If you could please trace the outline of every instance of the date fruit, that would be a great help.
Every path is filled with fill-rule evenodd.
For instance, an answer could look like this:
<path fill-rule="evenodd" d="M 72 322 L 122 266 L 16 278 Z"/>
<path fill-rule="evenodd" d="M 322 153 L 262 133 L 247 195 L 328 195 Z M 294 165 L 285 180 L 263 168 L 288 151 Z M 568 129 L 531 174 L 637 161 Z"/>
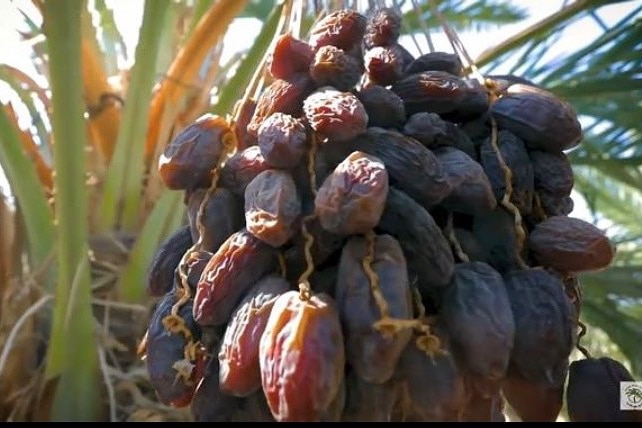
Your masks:
<path fill-rule="evenodd" d="M 244 299 L 235 310 L 227 326 L 218 354 L 220 369 L 219 381 L 221 390 L 231 395 L 245 397 L 257 391 L 261 386 L 261 378 L 259 362 L 259 344 L 276 298 L 290 289 L 289 284 L 283 278 L 273 275 L 268 275 L 255 284 Z"/>
<path fill-rule="evenodd" d="M 277 256 L 275 250 L 255 237 L 245 229 L 231 235 L 211 258 L 205 267 L 200 278 L 194 298 L 193 316 L 197 323 L 206 326 L 219 326 L 227 323 L 232 313 L 249 289 L 262 277 L 266 274 L 274 271 L 277 266 Z"/>
<path fill-rule="evenodd" d="M 298 229 L 298 225 L 301 215 L 301 203 L 294 180 L 289 172 L 281 170 L 275 170 L 269 169 L 256 176 L 248 185 L 245 192 L 245 220 L 247 230 L 258 239 L 275 248 L 280 247 L 289 241 Z"/>
<path fill-rule="evenodd" d="M 236 145 L 236 136 L 229 124 L 222 117 L 208 114 L 203 116 L 179 132 L 165 148 L 158 161 L 158 171 L 163 182 L 166 187 L 173 190 L 190 190 L 209 187 L 211 179 L 211 172 L 218 164 L 222 154 L 232 150 Z"/>
<path fill-rule="evenodd" d="M 336 167 L 333 173 L 326 179 L 318 190 L 315 200 L 315 212 L 320 220 L 322 226 L 327 230 L 336 234 L 362 234 L 373 228 L 379 221 L 383 211 L 388 192 L 388 174 L 382 161 L 376 157 L 359 151 L 355 151 Z"/>
<path fill-rule="evenodd" d="M 289 291 L 277 298 L 260 341 L 259 356 L 262 386 L 270 408 L 275 419 L 280 422 L 307 421 L 319 421 L 328 409 L 339 392 L 344 375 L 345 355 L 343 335 L 335 302 L 328 294 L 313 294 L 308 301 L 301 299 L 298 291 Z"/>

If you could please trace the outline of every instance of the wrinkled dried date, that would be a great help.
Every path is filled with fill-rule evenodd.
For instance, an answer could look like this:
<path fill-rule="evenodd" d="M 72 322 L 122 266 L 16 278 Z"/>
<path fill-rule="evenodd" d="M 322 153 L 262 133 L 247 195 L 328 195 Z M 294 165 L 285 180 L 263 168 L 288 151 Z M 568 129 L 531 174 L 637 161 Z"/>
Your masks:
<path fill-rule="evenodd" d="M 322 137 L 334 142 L 343 142 L 351 139 L 365 131 L 368 121 L 368 115 L 363 105 L 355 95 L 349 92 L 342 92 L 330 87 L 324 87 L 307 97 L 303 103 L 303 108 L 306 118 L 312 129 Z"/>
<path fill-rule="evenodd" d="M 298 291 L 290 291 L 281 295 L 275 302 L 260 342 L 259 355 L 263 390 L 272 413 L 277 421 L 319 421 L 328 409 L 339 392 L 344 375 L 345 356 L 343 336 L 335 302 L 330 296 L 323 294 L 316 294 L 306 301 L 301 299 Z"/>
<path fill-rule="evenodd" d="M 227 323 L 232 313 L 246 293 L 260 278 L 276 269 L 277 265 L 277 256 L 275 250 L 255 237 L 246 230 L 242 230 L 229 237 L 212 257 L 204 269 L 198 284 L 194 299 L 193 315 L 196 322 L 202 325 L 221 325 Z M 246 268 L 251 265 L 251 269 Z"/>
<path fill-rule="evenodd" d="M 361 43 L 364 35 L 367 23 L 367 18 L 353 9 L 342 9 L 331 12 L 313 25 L 309 32 L 309 43 L 316 52 L 321 46 L 332 45 L 342 49 L 348 52 Z"/>
<path fill-rule="evenodd" d="M 402 376 L 406 383 L 405 387 L 408 395 L 407 421 L 444 421 L 449 419 L 449 415 L 456 414 L 465 402 L 464 382 L 447 344 L 442 342 L 442 347 L 446 352 L 431 356 L 417 347 L 416 342 L 412 339 L 402 354 L 399 367 Z"/>
<path fill-rule="evenodd" d="M 484 258 L 490 265 L 501 273 L 513 269 L 520 268 L 522 264 L 523 250 L 519 248 L 515 222 L 512 214 L 505 210 L 502 206 L 499 206 L 489 213 L 475 216 L 473 222 L 472 233 L 478 243 L 483 250 Z"/>
<path fill-rule="evenodd" d="M 376 46 L 367 50 L 364 55 L 364 64 L 367 77 L 371 83 L 383 86 L 388 86 L 394 84 L 398 79 L 402 77 L 405 66 L 404 59 L 405 56 L 400 45 L 396 43 L 388 46 Z"/>
<path fill-rule="evenodd" d="M 456 112 L 463 104 L 469 94 L 474 88 L 462 79 L 449 73 L 442 71 L 425 71 L 418 73 L 409 75 L 399 80 L 391 86 L 392 91 L 398 94 L 404 101 L 407 113 L 412 114 L 420 112 L 430 112 L 439 114 Z"/>
<path fill-rule="evenodd" d="M 309 74 L 318 86 L 331 86 L 340 91 L 348 91 L 357 84 L 363 71 L 362 65 L 357 59 L 336 46 L 327 45 L 319 48 L 316 53 L 309 69 Z"/>
<path fill-rule="evenodd" d="M 546 192 L 551 195 L 562 198 L 570 195 L 574 184 L 574 179 L 572 167 L 568 156 L 564 153 L 552 153 L 536 150 L 530 151 L 530 157 L 533 167 L 535 188 Z"/>
<path fill-rule="evenodd" d="M 356 92 L 356 95 L 363 104 L 368 116 L 368 126 L 400 128 L 406 120 L 405 108 L 402 100 L 395 93 L 384 87 L 379 85 L 370 85 Z"/>
<path fill-rule="evenodd" d="M 308 148 L 308 138 L 306 129 L 302 121 L 286 114 L 277 112 L 268 117 L 260 126 L 258 132 L 258 144 L 266 163 L 272 167 L 276 168 L 289 169 L 295 167 L 302 159 Z"/>
<path fill-rule="evenodd" d="M 631 382 L 635 380 L 627 369 L 619 362 L 608 357 L 590 358 L 575 361 L 570 364 L 566 398 L 569 417 L 571 422 L 642 422 L 642 410 L 633 411 L 621 410 L 621 402 L 622 398 L 620 382 Z"/>
<path fill-rule="evenodd" d="M 248 294 L 235 310 L 227 326 L 218 354 L 220 369 L 219 381 L 221 390 L 234 396 L 247 396 L 258 390 L 261 386 L 261 379 L 259 361 L 259 342 L 268 320 L 273 305 L 277 297 L 290 289 L 289 284 L 281 277 L 270 275 L 257 282 L 248 293 Z"/>
<path fill-rule="evenodd" d="M 362 234 L 373 228 L 378 223 L 384 208 L 385 202 L 388 192 L 388 174 L 383 163 L 376 157 L 359 151 L 355 151 L 336 167 L 332 174 L 326 179 L 318 190 L 315 200 L 315 211 L 323 227 L 332 233 L 349 235 L 354 234 Z"/>
<path fill-rule="evenodd" d="M 511 189 L 510 200 L 519 210 L 523 215 L 531 212 L 534 192 L 534 169 L 523 141 L 507 130 L 499 130 L 497 137 L 497 144 L 501 158 L 506 166 L 510 171 L 510 183 Z M 498 155 L 489 138 L 480 145 L 480 162 L 490 182 L 497 201 L 501 202 L 507 190 L 506 172 L 502 167 Z"/>
<path fill-rule="evenodd" d="M 222 154 L 236 146 L 236 136 L 229 124 L 221 117 L 209 114 L 203 116 L 179 132 L 165 148 L 158 161 L 158 171 L 165 186 L 170 189 L 177 190 L 190 190 L 201 187 L 208 188 L 211 180 L 211 171 L 217 166 Z"/>
<path fill-rule="evenodd" d="M 433 150 L 450 184 L 452 191 L 442 202 L 444 206 L 452 211 L 473 215 L 488 213 L 496 208 L 497 202 L 494 196 L 491 185 L 481 165 L 461 150 L 453 147 L 441 147 Z"/>
<path fill-rule="evenodd" d="M 330 142 L 321 146 L 321 151 L 328 162 L 335 165 L 341 162 L 353 151 L 361 151 L 375 156 L 382 160 L 389 175 L 390 183 L 406 193 L 425 207 L 431 207 L 437 204 L 450 194 L 452 188 L 439 162 L 433 153 L 417 141 L 393 130 L 376 127 L 370 127 L 364 133 L 349 141 L 338 143 Z"/>
<path fill-rule="evenodd" d="M 297 230 L 301 214 L 301 202 L 293 178 L 287 171 L 279 170 L 266 170 L 255 177 L 248 185 L 245 192 L 245 218 L 247 230 L 258 239 L 275 248 L 280 247 L 290 240 Z"/>
<path fill-rule="evenodd" d="M 247 128 L 248 133 L 253 136 L 257 136 L 259 128 L 265 119 L 274 113 L 279 112 L 296 116 L 301 112 L 302 102 L 314 89 L 314 83 L 307 73 L 297 73 L 286 80 L 278 79 L 271 83 L 261 94 L 257 101 L 257 105 L 252 118 Z"/>
<path fill-rule="evenodd" d="M 219 181 L 220 185 L 239 196 L 244 196 L 245 190 L 248 184 L 260 173 L 270 168 L 262 154 L 259 146 L 255 145 L 247 148 L 244 150 L 236 153 L 229 158 L 221 170 Z"/>
<path fill-rule="evenodd" d="M 387 46 L 396 43 L 400 35 L 402 23 L 402 16 L 395 10 L 391 8 L 383 7 L 375 10 L 372 14 L 368 16 L 367 23 L 363 37 L 364 47 L 371 48 L 375 46 Z"/>
<path fill-rule="evenodd" d="M 440 71 L 449 73 L 458 77 L 463 77 L 463 66 L 458 56 L 459 55 L 443 52 L 431 52 L 418 56 L 411 64 L 409 64 L 405 70 L 405 74 L 408 75 L 419 73 L 426 71 Z"/>

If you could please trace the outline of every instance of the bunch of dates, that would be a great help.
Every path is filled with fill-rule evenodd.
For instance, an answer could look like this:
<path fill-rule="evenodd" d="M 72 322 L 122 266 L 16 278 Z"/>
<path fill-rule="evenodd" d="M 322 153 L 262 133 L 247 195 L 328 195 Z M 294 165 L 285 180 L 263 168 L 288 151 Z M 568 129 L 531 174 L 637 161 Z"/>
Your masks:
<path fill-rule="evenodd" d="M 393 9 L 381 8 L 366 15 L 348 9 L 334 11 L 315 23 L 305 41 L 284 33 L 276 41 L 266 63 L 267 85 L 258 97 L 240 102 L 231 120 L 207 114 L 182 130 L 167 146 L 159 161 L 159 174 L 168 189 L 183 191 L 189 220 L 159 247 L 149 269 L 147 291 L 159 299 L 150 322 L 143 351 L 151 384 L 162 403 L 190 409 L 195 421 L 504 421 L 505 402 L 525 421 L 555 421 L 566 396 L 572 420 L 631 421 L 639 412 L 619 412 L 617 397 L 619 381 L 633 379 L 622 365 L 608 358 L 570 361 L 568 356 L 577 344 L 581 303 L 577 273 L 607 268 L 614 258 L 614 246 L 593 224 L 571 217 L 573 174 L 566 152 L 580 143 L 583 132 L 572 107 L 544 89 L 514 76 L 468 79 L 458 57 L 437 51 L 414 57 L 399 43 L 401 17 Z"/>

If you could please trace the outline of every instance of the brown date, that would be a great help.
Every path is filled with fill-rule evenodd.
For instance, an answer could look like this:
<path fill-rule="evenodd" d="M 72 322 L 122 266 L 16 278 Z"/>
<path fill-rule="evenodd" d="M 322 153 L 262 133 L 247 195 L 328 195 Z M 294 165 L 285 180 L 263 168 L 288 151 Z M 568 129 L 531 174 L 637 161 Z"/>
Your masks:
<path fill-rule="evenodd" d="M 371 229 L 378 223 L 383 211 L 388 191 L 388 175 L 384 165 L 378 157 L 355 151 L 336 167 L 332 174 L 326 179 L 318 190 L 315 200 L 315 212 L 318 216 L 323 227 L 333 233 L 347 235 L 364 233 Z"/>
<path fill-rule="evenodd" d="M 453 190 L 442 202 L 444 206 L 452 211 L 473 215 L 488 213 L 494 210 L 497 204 L 490 182 L 481 165 L 464 152 L 456 148 L 446 146 L 435 149 L 434 152 Z"/>
<path fill-rule="evenodd" d="M 465 262 L 456 264 L 453 284 L 444 293 L 441 312 L 442 320 L 447 330 L 453 352 L 459 363 L 470 373 L 485 379 L 496 380 L 503 378 L 507 370 L 515 336 L 515 324 L 510 303 L 503 280 L 499 273 L 487 264 L 482 262 Z"/>
<path fill-rule="evenodd" d="M 245 190 L 248 184 L 260 173 L 270 168 L 263 155 L 259 146 L 255 145 L 247 148 L 243 151 L 237 152 L 228 159 L 221 170 L 219 181 L 220 185 L 238 196 L 244 196 Z"/>
<path fill-rule="evenodd" d="M 330 141 L 341 142 L 349 140 L 365 131 L 368 121 L 368 115 L 363 105 L 355 95 L 349 92 L 342 92 L 330 87 L 323 87 L 307 97 L 303 103 L 303 109 L 307 120 L 313 130 L 319 134 L 322 138 L 326 138 Z"/>
<path fill-rule="evenodd" d="M 331 12 L 315 23 L 309 31 L 309 43 L 315 52 L 322 46 L 331 45 L 335 46 L 346 51 L 350 51 L 361 43 L 364 35 L 367 23 L 367 18 L 353 9 L 342 9 Z"/>
<path fill-rule="evenodd" d="M 571 422 L 642 422 L 642 410 L 621 410 L 621 382 L 631 382 L 636 381 L 623 364 L 609 357 L 588 358 L 575 361 L 570 364 L 566 395 L 566 399 L 569 417 Z M 639 400 L 639 396 L 632 395 L 630 401 Z"/>
<path fill-rule="evenodd" d="M 392 91 L 398 94 L 404 101 L 407 113 L 412 114 L 420 112 L 429 112 L 441 114 L 455 112 L 466 98 L 470 89 L 466 82 L 462 79 L 449 73 L 442 71 L 425 71 L 418 73 L 409 75 L 397 81 L 392 87 Z"/>
<path fill-rule="evenodd" d="M 439 71 L 446 72 L 458 77 L 463 77 L 463 66 L 458 55 L 444 52 L 430 52 L 419 56 L 413 62 L 408 65 L 404 71 L 406 75 L 409 75 L 419 73 L 426 71 Z"/>
<path fill-rule="evenodd" d="M 574 344 L 573 308 L 564 290 L 564 286 L 560 279 L 542 269 L 530 268 L 521 270 L 514 270 L 504 275 L 504 280 L 509 297 L 515 322 L 515 337 L 510 364 L 510 370 L 525 379 L 549 387 L 558 387 L 564 383 L 568 366 L 568 358 Z"/>
<path fill-rule="evenodd" d="M 259 363 L 259 342 L 268 320 L 273 305 L 277 297 L 290 289 L 288 282 L 280 277 L 273 275 L 268 275 L 255 284 L 244 299 L 235 310 L 227 326 L 218 354 L 220 368 L 219 380 L 221 390 L 235 396 L 247 396 L 258 390 L 261 386 L 261 379 Z"/>
<path fill-rule="evenodd" d="M 251 181 L 246 188 L 245 195 L 245 217 L 247 230 L 258 239 L 275 248 L 280 247 L 289 241 L 298 229 L 298 225 L 301 215 L 301 202 L 297 192 L 295 183 L 290 173 L 286 171 L 270 169 L 262 172 Z"/>
<path fill-rule="evenodd" d="M 368 116 L 368 126 L 401 128 L 406 119 L 405 107 L 402 100 L 395 93 L 384 87 L 379 85 L 371 85 L 359 90 L 356 95 L 363 104 Z"/>
<path fill-rule="evenodd" d="M 307 42 L 297 39 L 289 33 L 285 33 L 278 37 L 273 49 L 268 55 L 266 67 L 269 72 L 274 78 L 287 80 L 297 73 L 303 73 L 307 72 L 315 54 L 311 47 Z"/>
<path fill-rule="evenodd" d="M 308 138 L 306 129 L 302 121 L 286 114 L 277 112 L 269 116 L 260 126 L 258 132 L 258 145 L 264 158 L 266 163 L 272 167 L 286 169 L 294 168 L 302 159 L 308 148 Z"/>
<path fill-rule="evenodd" d="M 263 390 L 273 415 L 277 421 L 319 421 L 328 409 L 339 392 L 344 375 L 345 355 L 343 337 L 335 302 L 330 296 L 321 293 L 312 295 L 309 300 L 302 300 L 298 291 L 290 291 L 281 295 L 275 302 L 260 342 L 259 355 Z"/>
<path fill-rule="evenodd" d="M 399 367 L 402 376 L 405 381 L 405 386 L 408 397 L 407 401 L 406 420 L 411 421 L 446 421 L 452 413 L 456 414 L 464 404 L 465 400 L 464 382 L 447 344 L 442 341 L 442 347 L 446 352 L 430 356 L 417 347 L 415 340 L 411 340 L 402 354 Z"/>
<path fill-rule="evenodd" d="M 534 259 L 542 265 L 563 272 L 577 272 L 601 270 L 610 265 L 615 255 L 615 249 L 606 235 L 594 225 L 578 218 L 562 216 L 553 216 L 537 224 L 529 236 L 528 243 Z"/>
<path fill-rule="evenodd" d="M 516 374 L 511 374 L 502 380 L 502 392 L 508 403 L 512 407 L 523 422 L 555 422 L 562 408 L 564 392 L 564 386 L 552 387 L 547 387 L 534 382 L 529 381 Z"/>
<path fill-rule="evenodd" d="M 203 271 L 198 284 L 194 299 L 193 315 L 196 322 L 202 325 L 221 325 L 227 323 L 232 313 L 247 292 L 260 278 L 276 269 L 277 265 L 277 256 L 275 250 L 255 237 L 245 229 L 231 235 L 211 258 Z M 251 265 L 251 269 L 246 268 Z"/>
<path fill-rule="evenodd" d="M 564 153 L 553 153 L 536 150 L 530 151 L 530 156 L 533 167 L 534 175 L 534 182 L 536 190 L 542 190 L 548 194 L 561 198 L 565 197 L 570 195 L 574 185 L 574 177 L 571 163 L 569 157 Z"/>
<path fill-rule="evenodd" d="M 321 146 L 321 153 L 330 164 L 337 165 L 354 151 L 360 151 L 375 156 L 381 160 L 384 164 L 389 176 L 390 184 L 405 192 L 423 206 L 429 208 L 440 202 L 453 190 L 436 156 L 419 142 L 396 131 L 377 127 L 369 127 L 364 133 L 347 142 L 329 142 Z"/>
<path fill-rule="evenodd" d="M 502 201 L 507 189 L 506 174 L 499 160 L 499 155 L 510 172 L 510 183 L 512 191 L 509 200 L 519 209 L 521 214 L 527 214 L 531 212 L 534 192 L 534 169 L 523 141 L 508 130 L 500 130 L 497 135 L 497 144 L 499 153 L 497 153 L 489 138 L 480 145 L 480 162 L 489 180 L 498 203 Z"/>
<path fill-rule="evenodd" d="M 375 10 L 372 14 L 368 16 L 363 41 L 366 48 L 371 48 L 375 46 L 387 46 L 396 43 L 400 35 L 402 23 L 402 17 L 394 8 L 382 7 Z"/>
<path fill-rule="evenodd" d="M 388 86 L 393 84 L 402 77 L 405 66 L 404 60 L 405 56 L 401 46 L 395 43 L 389 46 L 376 46 L 367 50 L 364 54 L 364 63 L 365 69 L 369 82 L 383 86 Z"/>
<path fill-rule="evenodd" d="M 309 74 L 318 86 L 331 86 L 340 91 L 348 91 L 357 84 L 363 71 L 361 63 L 353 56 L 347 53 L 341 49 L 331 45 L 319 47 L 309 68 Z"/>
<path fill-rule="evenodd" d="M 278 79 L 272 82 L 261 94 L 257 101 L 257 105 L 252 118 L 248 125 L 247 130 L 250 135 L 256 137 L 259 129 L 264 120 L 274 113 L 279 112 L 297 116 L 300 114 L 303 100 L 314 90 L 315 84 L 307 73 L 298 73 L 292 76 L 287 80 Z"/>
<path fill-rule="evenodd" d="M 217 166 L 222 154 L 233 149 L 236 145 L 236 136 L 229 124 L 222 117 L 208 114 L 198 119 L 179 132 L 165 148 L 158 161 L 158 171 L 163 182 L 166 187 L 173 190 L 191 190 L 202 187 L 209 187 L 211 180 L 211 171 Z"/>

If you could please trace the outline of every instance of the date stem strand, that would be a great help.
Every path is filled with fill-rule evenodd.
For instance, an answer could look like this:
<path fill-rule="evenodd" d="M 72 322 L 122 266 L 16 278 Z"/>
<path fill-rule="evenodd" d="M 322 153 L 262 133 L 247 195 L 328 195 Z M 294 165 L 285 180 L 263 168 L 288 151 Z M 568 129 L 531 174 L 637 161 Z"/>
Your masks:
<path fill-rule="evenodd" d="M 374 323 L 373 327 L 385 336 L 393 336 L 403 329 L 414 329 L 418 334 L 416 343 L 419 349 L 432 356 L 439 351 L 441 347 L 441 343 L 438 337 L 432 334 L 429 326 L 422 317 L 413 319 L 401 319 L 390 317 L 389 307 L 380 288 L 379 277 L 372 267 L 372 263 L 374 259 L 374 254 L 376 234 L 371 230 L 365 234 L 366 242 L 366 252 L 362 260 L 362 267 L 370 283 L 371 291 L 377 305 L 380 311 L 381 318 Z M 421 304 L 420 313 L 425 313 L 425 309 Z"/>
<path fill-rule="evenodd" d="M 522 218 L 518 209 L 510 200 L 512 193 L 512 172 L 505 162 L 498 146 L 498 131 L 497 124 L 494 118 L 491 118 L 491 136 L 490 141 L 504 175 L 504 179 L 506 188 L 501 202 L 502 206 L 510 212 L 514 218 L 515 230 L 517 238 L 517 259 L 522 268 L 528 268 L 522 257 L 522 250 L 523 250 L 526 237 L 522 223 Z"/>
<path fill-rule="evenodd" d="M 463 250 L 455 234 L 453 224 L 453 217 L 452 213 L 449 213 L 448 216 L 446 228 L 446 236 L 454 250 L 457 257 L 463 262 L 469 262 L 470 260 L 467 254 Z"/>
<path fill-rule="evenodd" d="M 309 278 L 314 270 L 314 263 L 311 253 L 311 249 L 314 242 L 314 236 L 308 232 L 306 223 L 316 217 L 314 213 L 303 218 L 301 232 L 305 240 L 304 249 L 304 255 L 306 262 L 306 269 L 299 278 L 298 283 L 300 295 L 300 299 L 307 302 L 311 297 L 312 293 L 311 286 L 309 282 Z M 312 138 L 312 143 L 308 153 L 308 159 L 307 168 L 310 179 L 310 189 L 313 195 L 316 197 L 316 177 L 314 168 L 316 156 L 316 148 L 317 142 L 316 136 Z"/>

